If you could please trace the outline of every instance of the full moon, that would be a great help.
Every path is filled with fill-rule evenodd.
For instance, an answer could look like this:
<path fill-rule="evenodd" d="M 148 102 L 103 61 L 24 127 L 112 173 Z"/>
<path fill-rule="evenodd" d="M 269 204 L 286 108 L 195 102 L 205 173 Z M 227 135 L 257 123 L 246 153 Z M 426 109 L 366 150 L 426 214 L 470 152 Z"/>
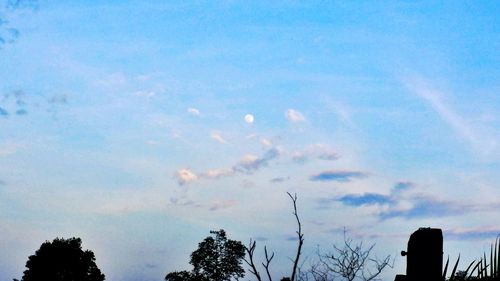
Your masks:
<path fill-rule="evenodd" d="M 246 114 L 244 118 L 245 122 L 249 124 L 252 124 L 254 121 L 254 116 L 250 114 Z"/>

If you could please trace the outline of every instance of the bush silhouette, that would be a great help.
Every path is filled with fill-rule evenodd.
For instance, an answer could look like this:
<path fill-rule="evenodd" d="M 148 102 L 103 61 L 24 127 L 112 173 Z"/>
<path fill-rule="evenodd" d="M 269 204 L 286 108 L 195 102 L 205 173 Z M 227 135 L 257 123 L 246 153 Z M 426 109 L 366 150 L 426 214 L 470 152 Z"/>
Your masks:
<path fill-rule="evenodd" d="M 56 238 L 51 242 L 47 241 L 42 244 L 35 254 L 29 257 L 27 262 L 22 281 L 101 281 L 105 280 L 105 276 L 100 271 L 95 262 L 95 257 L 93 252 L 89 250 L 83 251 L 81 248 L 81 238 L 69 238 L 71 239 Z"/>

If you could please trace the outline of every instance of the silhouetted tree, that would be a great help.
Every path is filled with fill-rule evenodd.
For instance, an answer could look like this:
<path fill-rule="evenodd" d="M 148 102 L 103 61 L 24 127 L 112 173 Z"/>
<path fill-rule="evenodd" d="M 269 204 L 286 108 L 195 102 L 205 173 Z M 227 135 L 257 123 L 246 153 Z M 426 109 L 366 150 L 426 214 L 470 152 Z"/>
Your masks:
<path fill-rule="evenodd" d="M 194 276 L 191 272 L 185 271 L 177 271 L 169 273 L 168 273 L 165 278 L 165 280 L 170 281 L 193 281 L 195 280 Z"/>
<path fill-rule="evenodd" d="M 356 280 L 368 281 L 375 280 L 380 280 L 378 277 L 386 267 L 392 267 L 391 260 L 391 256 L 389 255 L 382 259 L 375 258 L 371 253 L 375 244 L 365 247 L 362 242 L 354 243 L 352 239 L 346 236 L 346 232 L 344 230 L 344 241 L 343 246 L 333 245 L 333 252 L 322 253 L 318 248 L 317 255 L 318 261 L 311 263 L 311 267 L 307 270 L 300 272 L 299 281 L 306 281 L 311 280 L 318 281 L 343 280 L 351 281 Z"/>
<path fill-rule="evenodd" d="M 164 278 L 168 281 L 178 281 L 182 280 L 197 281 L 223 281 L 241 278 L 244 276 L 244 270 L 242 266 L 242 260 L 245 255 L 245 248 L 241 242 L 233 240 L 227 239 L 226 232 L 222 230 L 209 232 L 216 237 L 210 236 L 206 238 L 198 244 L 198 249 L 194 251 L 191 255 L 190 263 L 193 267 L 192 272 L 184 271 L 170 273 Z"/>
<path fill-rule="evenodd" d="M 29 257 L 27 262 L 22 281 L 101 281 L 105 280 L 105 276 L 100 271 L 95 262 L 95 257 L 93 252 L 89 250 L 82 251 L 81 246 L 81 238 L 69 238 L 71 239 L 56 238 L 51 242 L 47 241 L 42 244 L 35 254 Z"/>

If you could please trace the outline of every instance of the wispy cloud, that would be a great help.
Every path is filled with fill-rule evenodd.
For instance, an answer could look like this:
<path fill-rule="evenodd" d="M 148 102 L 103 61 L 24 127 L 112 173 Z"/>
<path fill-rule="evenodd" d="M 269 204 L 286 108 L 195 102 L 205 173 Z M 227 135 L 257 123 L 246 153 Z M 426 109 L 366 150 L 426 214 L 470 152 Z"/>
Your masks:
<path fill-rule="evenodd" d="M 45 109 L 47 112 L 56 113 L 59 108 L 57 107 L 62 105 L 66 105 L 69 97 L 65 94 L 58 94 L 50 96 L 48 95 L 38 95 L 28 94 L 22 90 L 15 90 L 3 94 L 0 100 L 0 117 L 9 117 L 11 113 L 17 116 L 25 116 L 30 112 L 34 110 Z"/>
<path fill-rule="evenodd" d="M 24 109 L 20 109 L 16 110 L 16 115 L 19 115 L 20 116 L 28 114 L 28 111 Z"/>
<path fill-rule="evenodd" d="M 222 137 L 220 132 L 216 131 L 212 131 L 211 134 L 211 138 L 222 144 L 223 144 L 227 143 L 225 139 Z"/>
<path fill-rule="evenodd" d="M 261 138 L 260 141 L 261 145 L 265 148 L 271 148 L 273 145 L 271 141 L 269 139 L 265 138 Z"/>
<path fill-rule="evenodd" d="M 52 96 L 48 99 L 48 102 L 51 104 L 67 104 L 68 102 L 68 95 L 66 94 L 57 94 Z"/>
<path fill-rule="evenodd" d="M 356 179 L 363 178 L 367 177 L 367 174 L 363 172 L 357 171 L 349 171 L 335 170 L 331 170 L 329 171 L 325 171 L 315 175 L 311 176 L 310 179 L 312 181 L 330 181 L 347 182 L 353 180 L 351 179 Z"/>
<path fill-rule="evenodd" d="M 388 219 L 398 217 L 402 217 L 410 219 L 417 218 L 452 216 L 460 215 L 466 213 L 471 210 L 470 206 L 450 201 L 438 200 L 428 196 L 417 196 L 406 199 L 412 204 L 407 208 L 401 208 L 403 209 L 396 208 L 395 202 L 393 202 L 389 209 L 379 214 L 380 219 Z"/>
<path fill-rule="evenodd" d="M 133 93 L 135 96 L 148 98 L 152 98 L 158 94 L 154 91 L 148 90 L 138 90 L 140 91 L 136 91 Z"/>
<path fill-rule="evenodd" d="M 20 149 L 24 147 L 24 145 L 14 141 L 5 141 L 2 143 L 0 143 L 0 156 L 5 156 L 9 155 L 14 154 Z"/>
<path fill-rule="evenodd" d="M 1 107 L 0 108 L 0 116 L 5 117 L 3 118 L 7 118 L 9 115 L 8 111 L 5 109 Z"/>
<path fill-rule="evenodd" d="M 280 154 L 280 149 L 275 147 L 268 150 L 261 156 L 252 155 L 250 154 L 245 156 L 238 162 L 229 168 L 222 168 L 209 170 L 205 172 L 199 173 L 195 173 L 189 169 L 180 169 L 175 173 L 175 177 L 180 185 L 184 185 L 190 183 L 203 179 L 218 179 L 234 175 L 239 173 L 248 175 L 252 174 L 263 167 L 267 166 L 271 160 L 276 159 Z"/>
<path fill-rule="evenodd" d="M 248 174 L 253 172 L 264 166 L 267 166 L 270 161 L 276 158 L 280 155 L 280 151 L 276 148 L 272 148 L 267 151 L 263 156 L 259 157 L 252 155 L 247 155 L 237 164 L 232 168 L 236 171 Z"/>
<path fill-rule="evenodd" d="M 347 195 L 340 198 L 337 200 L 339 201 L 346 205 L 355 206 L 371 205 L 376 204 L 386 204 L 391 202 L 391 198 L 388 196 L 380 194 L 372 193 L 366 193 L 361 195 L 353 194 Z"/>
<path fill-rule="evenodd" d="M 304 122 L 306 119 L 302 113 L 294 109 L 288 109 L 285 113 L 285 115 L 286 119 L 290 121 L 295 123 L 300 122 Z"/>
<path fill-rule="evenodd" d="M 217 200 L 219 201 L 212 202 L 212 203 L 209 208 L 210 211 L 217 211 L 222 209 L 226 209 L 235 206 L 237 203 L 237 201 L 233 200 Z"/>
<path fill-rule="evenodd" d="M 0 2 L 0 50 L 2 49 L 2 45 L 11 44 L 16 42 L 20 35 L 20 30 L 16 27 L 11 25 L 10 21 L 11 15 L 17 13 L 15 12 L 21 10 L 24 14 L 28 11 L 33 11 L 37 8 L 38 4 L 38 0 L 10 0 Z"/>
<path fill-rule="evenodd" d="M 464 228 L 444 229 L 444 235 L 446 239 L 461 240 L 479 240 L 494 239 L 500 236 L 500 227 L 496 226 L 480 226 L 482 227 L 468 228 Z"/>
<path fill-rule="evenodd" d="M 305 149 L 300 151 L 296 151 L 292 153 L 291 158 L 292 156 L 292 161 L 299 163 L 303 163 L 307 162 L 311 158 L 315 158 L 323 160 L 327 160 L 329 161 L 336 160 L 341 156 L 326 144 L 315 144 L 309 146 Z"/>
<path fill-rule="evenodd" d="M 426 80 L 420 77 L 412 77 L 403 80 L 403 82 L 409 90 L 429 104 L 440 117 L 456 131 L 458 135 L 462 137 L 467 142 L 477 151 L 481 153 L 484 156 L 490 157 L 490 154 L 495 153 L 500 156 L 500 144 L 498 138 L 493 135 L 481 132 L 473 126 L 471 122 L 456 111 L 445 101 L 445 94 L 435 88 Z"/>
<path fill-rule="evenodd" d="M 272 183 L 281 183 L 286 181 L 290 179 L 290 177 L 277 177 L 273 178 L 269 181 Z"/>
<path fill-rule="evenodd" d="M 433 196 L 416 192 L 414 183 L 403 181 L 395 183 L 389 194 L 370 193 L 358 194 L 349 194 L 335 198 L 324 198 L 317 202 L 323 207 L 328 206 L 334 202 L 339 202 L 344 205 L 353 207 L 380 206 L 379 211 L 375 214 L 382 220 L 400 217 L 410 219 L 436 217 L 456 216 L 475 211 L 486 211 L 498 208 L 497 204 L 479 207 L 469 204 L 436 198 Z"/>
<path fill-rule="evenodd" d="M 234 174 L 234 170 L 232 169 L 227 169 L 221 168 L 223 169 L 215 169 L 209 170 L 201 174 L 200 177 L 212 179 L 218 179 L 224 177 L 230 176 Z"/>

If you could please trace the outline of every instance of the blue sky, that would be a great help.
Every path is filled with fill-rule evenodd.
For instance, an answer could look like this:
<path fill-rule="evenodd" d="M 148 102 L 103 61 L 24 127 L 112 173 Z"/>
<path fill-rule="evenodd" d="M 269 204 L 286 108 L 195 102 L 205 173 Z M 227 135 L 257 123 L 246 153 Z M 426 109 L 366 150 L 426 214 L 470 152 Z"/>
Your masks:
<path fill-rule="evenodd" d="M 275 276 L 287 275 L 294 249 L 295 222 L 287 192 L 296 193 L 306 239 L 305 256 L 313 256 L 316 244 L 327 249 L 332 242 L 341 241 L 344 227 L 353 238 L 376 243 L 377 255 L 395 255 L 395 268 L 387 271 L 387 279 L 404 272 L 405 260 L 397 254 L 406 247 L 408 236 L 420 226 L 441 227 L 445 236 L 445 254 L 470 260 L 480 255 L 499 232 L 498 217 L 500 210 L 500 55 L 500 4 L 495 1 L 394 2 L 294 1 L 275 2 L 263 1 L 150 1 L 30 1 L 14 9 L 4 0 L 0 11 L 0 209 L 0 279 L 20 278 L 28 256 L 44 241 L 59 237 L 81 236 L 85 248 L 92 249 L 107 280 L 162 280 L 167 272 L 188 268 L 189 255 L 210 230 L 224 228 L 230 237 L 245 242 L 252 238 L 276 251 Z"/>

